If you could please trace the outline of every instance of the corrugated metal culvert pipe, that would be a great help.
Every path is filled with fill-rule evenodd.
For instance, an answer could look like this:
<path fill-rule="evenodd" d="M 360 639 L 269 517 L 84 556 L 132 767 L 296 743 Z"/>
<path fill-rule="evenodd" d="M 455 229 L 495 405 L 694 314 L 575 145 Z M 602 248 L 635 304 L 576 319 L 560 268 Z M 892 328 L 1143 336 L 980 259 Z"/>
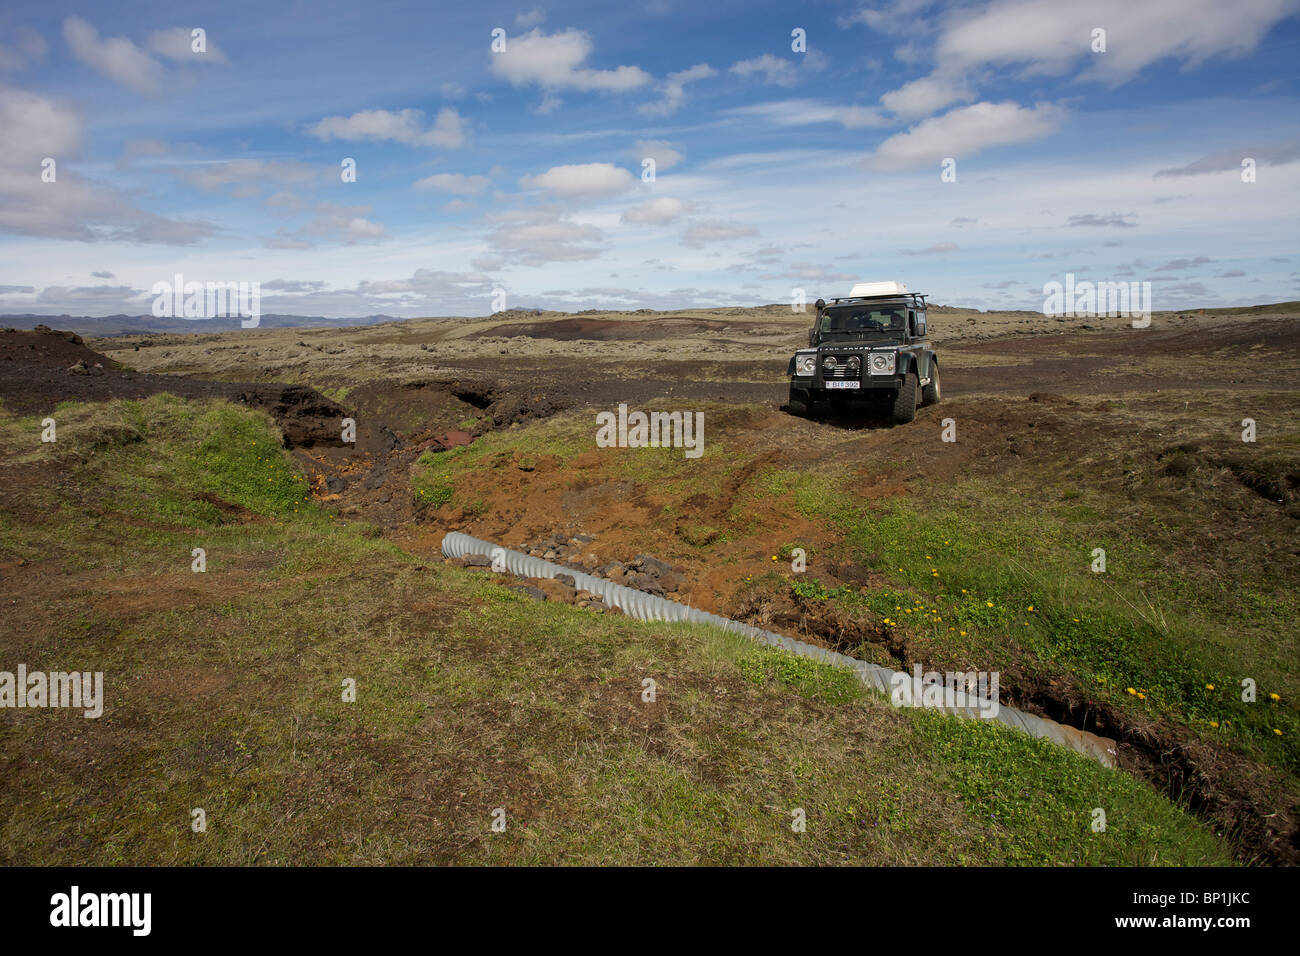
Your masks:
<path fill-rule="evenodd" d="M 458 532 L 448 533 L 442 541 L 442 551 L 445 557 L 461 557 L 468 554 L 484 554 L 518 577 L 553 578 L 561 574 L 573 577 L 576 588 L 600 596 L 606 605 L 616 607 L 632 618 L 644 621 L 686 621 L 713 625 L 794 654 L 853 670 L 864 684 L 890 696 L 898 682 L 903 703 L 910 703 L 914 693 L 912 676 L 796 640 L 581 572 Z M 1109 766 L 1115 766 L 1115 741 L 1005 706 L 999 706 L 994 719 L 1032 736 L 1051 740 Z M 930 707 L 959 717 L 976 718 L 989 708 L 987 701 L 957 691 L 954 706 Z"/>

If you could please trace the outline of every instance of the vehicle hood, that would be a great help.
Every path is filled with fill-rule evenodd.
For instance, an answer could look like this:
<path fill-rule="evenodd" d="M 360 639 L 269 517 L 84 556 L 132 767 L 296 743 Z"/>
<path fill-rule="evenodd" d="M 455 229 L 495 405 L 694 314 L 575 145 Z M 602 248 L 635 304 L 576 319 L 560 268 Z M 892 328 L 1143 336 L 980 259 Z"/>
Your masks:
<path fill-rule="evenodd" d="M 901 339 L 889 338 L 846 338 L 821 342 L 815 349 L 819 352 L 865 351 L 874 349 L 903 347 L 904 343 Z"/>

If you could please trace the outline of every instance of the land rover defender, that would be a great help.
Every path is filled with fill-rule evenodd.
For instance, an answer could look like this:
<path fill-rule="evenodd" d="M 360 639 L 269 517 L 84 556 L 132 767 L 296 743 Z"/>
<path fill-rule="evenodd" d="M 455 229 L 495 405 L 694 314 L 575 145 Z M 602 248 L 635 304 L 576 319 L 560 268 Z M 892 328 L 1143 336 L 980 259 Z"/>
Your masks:
<path fill-rule="evenodd" d="M 788 363 L 789 413 L 810 418 L 826 406 L 841 412 L 870 402 L 887 406 L 893 423 L 904 424 L 914 420 L 918 405 L 931 405 L 940 401 L 940 379 L 938 358 L 928 339 L 925 295 L 909 292 L 903 283 L 891 281 L 855 284 L 848 297 L 816 302 L 816 321 L 808 336 L 808 348 L 798 350 Z"/>

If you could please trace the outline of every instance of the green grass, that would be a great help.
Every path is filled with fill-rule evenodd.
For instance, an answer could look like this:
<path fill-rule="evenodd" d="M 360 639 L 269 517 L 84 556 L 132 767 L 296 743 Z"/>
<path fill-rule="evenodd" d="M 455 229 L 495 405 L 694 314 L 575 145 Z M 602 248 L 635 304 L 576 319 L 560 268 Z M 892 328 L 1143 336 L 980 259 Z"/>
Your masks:
<path fill-rule="evenodd" d="M 1106 512 L 1090 503 L 1095 494 L 1064 486 L 1059 499 L 1040 498 L 1031 512 L 1022 507 L 1015 489 L 973 478 L 896 504 L 859 506 L 833 475 L 777 473 L 766 477 L 767 493 L 787 493 L 805 516 L 835 523 L 858 559 L 898 584 L 851 598 L 920 635 L 938 661 L 1003 670 L 1015 662 L 1042 676 L 1073 674 L 1092 695 L 1147 718 L 1172 718 L 1204 735 L 1296 774 L 1300 769 L 1300 678 L 1295 665 L 1297 645 L 1288 623 L 1300 609 L 1282 577 L 1223 581 L 1211 589 L 1187 567 L 1171 564 L 1158 518 L 1144 526 L 1102 517 Z M 1093 548 L 1106 549 L 1106 573 L 1093 573 Z M 1243 703 L 1241 681 L 1254 679 L 1258 700 Z M 814 580 L 797 584 L 805 596 L 819 596 Z M 938 613 L 906 613 L 918 601 Z"/>
<path fill-rule="evenodd" d="M 930 757 L 945 769 L 945 779 L 959 794 L 969 814 L 988 820 L 998 835 L 996 842 L 1000 861 L 1013 865 L 1111 865 L 1118 855 L 1131 865 L 1157 865 L 1170 862 L 1165 835 L 1184 818 L 1184 812 L 1123 773 L 1102 772 L 1072 753 L 1042 740 L 1027 741 L 1024 735 L 993 722 L 952 720 L 925 710 L 910 711 L 916 730 L 928 747 Z M 1191 832 L 1180 856 L 1186 865 L 1212 865 L 1222 861 L 1220 841 L 1204 829 Z M 1094 821 L 1104 820 L 1105 829 L 1093 830 Z"/>
<path fill-rule="evenodd" d="M 0 514 L 0 551 L 33 556 L 4 621 L 6 656 L 39 667 L 104 671 L 106 716 L 95 722 L 61 711 L 0 711 L 2 862 L 58 864 L 675 863 L 850 864 L 987 863 L 1226 864 L 1228 847 L 1195 819 L 1139 781 L 994 726 L 894 709 L 843 672 L 706 628 L 641 623 L 531 600 L 472 574 L 420 559 L 302 502 L 294 465 L 263 415 L 242 408 L 163 398 L 61 410 L 60 448 L 30 450 L 31 420 L 0 418 L 7 459 L 34 453 L 59 480 L 12 485 Z M 496 446 L 445 456 L 449 474 L 515 448 L 507 432 Z M 209 549 L 208 573 L 189 571 L 189 547 L 200 537 Z M 1111 829 L 1096 835 L 1086 825 L 1093 807 L 1106 807 Z M 207 812 L 207 833 L 190 830 L 191 809 Z M 491 832 L 492 811 L 506 810 L 507 831 Z M 357 702 L 341 699 L 346 678 L 356 680 Z M 804 833 L 790 829 L 796 810 L 807 818 Z M 647 678 L 656 684 L 655 702 L 642 699 Z M 209 510 L 208 494 L 227 506 Z"/>
<path fill-rule="evenodd" d="M 319 384 L 314 385 L 317 391 L 341 405 L 345 404 L 349 396 L 354 390 L 353 386 L 349 385 L 339 385 L 331 386 Z M 304 384 L 312 384 L 310 383 L 304 382 Z"/>
<path fill-rule="evenodd" d="M 595 425 L 588 426 L 589 418 L 571 413 L 548 421 L 545 429 L 513 428 L 491 432 L 476 439 L 473 443 L 442 452 L 425 451 L 412 467 L 410 487 L 417 508 L 436 510 L 448 505 L 473 508 L 476 503 L 456 493 L 457 477 L 502 465 L 506 462 L 524 462 L 536 467 L 539 458 L 545 457 L 557 467 L 562 467 L 574 457 L 592 447 Z"/>
<path fill-rule="evenodd" d="M 865 688 L 852 671 L 780 651 L 761 647 L 736 659 L 735 663 L 744 678 L 762 687 L 771 683 L 791 688 L 805 697 L 837 703 L 861 699 L 866 696 Z"/>

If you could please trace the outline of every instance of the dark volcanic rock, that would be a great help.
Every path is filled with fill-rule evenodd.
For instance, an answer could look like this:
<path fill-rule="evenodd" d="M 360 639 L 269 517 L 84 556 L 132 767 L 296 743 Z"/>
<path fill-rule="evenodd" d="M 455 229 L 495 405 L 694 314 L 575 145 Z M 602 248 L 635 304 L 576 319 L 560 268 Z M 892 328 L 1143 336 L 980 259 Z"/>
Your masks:
<path fill-rule="evenodd" d="M 662 576 L 671 572 L 672 568 L 667 563 L 646 554 L 639 554 L 633 563 L 633 566 L 640 570 L 657 578 Z"/>
<path fill-rule="evenodd" d="M 665 593 L 657 578 L 644 572 L 634 572 L 626 577 L 623 583 L 630 587 L 660 596 Z"/>

